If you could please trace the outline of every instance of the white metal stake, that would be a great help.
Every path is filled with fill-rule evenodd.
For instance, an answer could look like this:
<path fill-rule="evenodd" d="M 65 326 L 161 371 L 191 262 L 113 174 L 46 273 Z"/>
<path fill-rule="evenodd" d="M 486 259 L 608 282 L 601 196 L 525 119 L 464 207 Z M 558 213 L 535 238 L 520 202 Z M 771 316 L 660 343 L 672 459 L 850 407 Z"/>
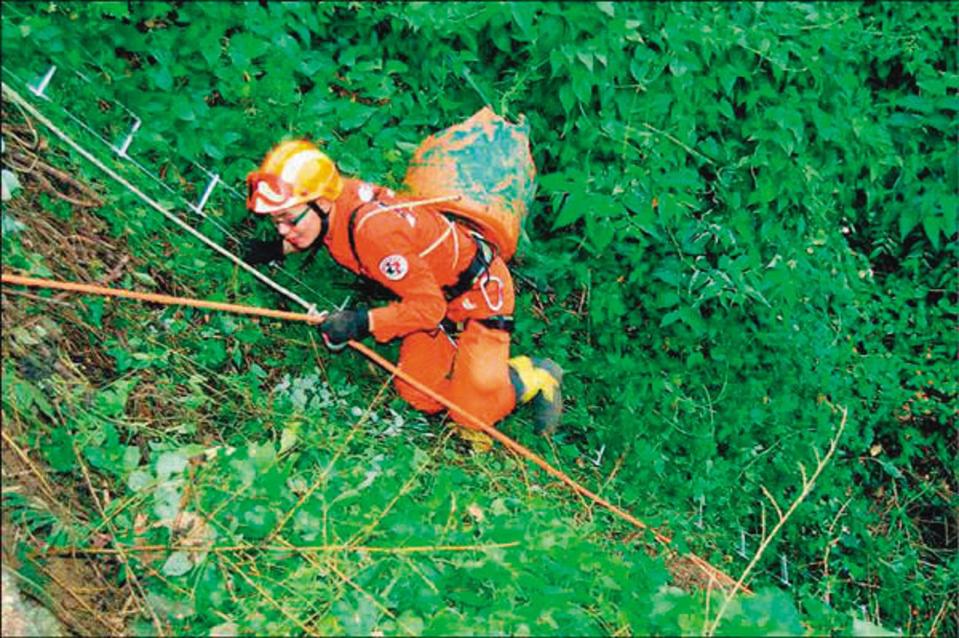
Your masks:
<path fill-rule="evenodd" d="M 700 529 L 704 529 L 703 518 L 703 513 L 705 502 L 705 495 L 701 495 L 699 501 L 699 508 L 698 519 L 695 525 Z"/>
<path fill-rule="evenodd" d="M 44 93 L 52 78 L 57 69 L 56 65 L 52 65 L 48 70 L 40 82 L 38 86 L 34 87 L 33 85 L 28 84 L 27 87 L 34 95 L 45 99 L 49 99 Z"/>
<path fill-rule="evenodd" d="M 596 458 L 590 460 L 594 466 L 599 467 L 601 466 L 602 460 L 605 450 L 605 444 L 603 444 L 596 454 Z"/>
<path fill-rule="evenodd" d="M 740 542 L 738 547 L 737 552 L 743 559 L 747 558 L 746 552 L 745 541 L 745 533 L 744 529 L 740 526 Z"/>
<path fill-rule="evenodd" d="M 780 554 L 780 563 L 781 569 L 780 580 L 783 584 L 787 586 L 791 586 L 788 576 L 788 560 L 784 554 Z"/>
<path fill-rule="evenodd" d="M 115 151 L 120 157 L 127 158 L 127 151 L 132 141 L 134 134 L 137 132 L 141 125 L 141 120 L 135 116 L 135 121 L 129 133 L 120 148 L 113 147 Z"/>
<path fill-rule="evenodd" d="M 296 302 L 309 311 L 315 306 L 279 284 L 198 231 L 160 204 L 145 194 L 116 172 L 100 161 L 84 148 L 58 128 L 35 107 L 10 88 L 6 83 L 2 83 L 3 93 L 26 110 L 37 120 L 82 156 L 138 197 L 145 203 L 181 228 L 267 285 Z"/>
<path fill-rule="evenodd" d="M 200 213 L 205 206 L 213 190 L 219 181 L 219 174 L 214 174 L 203 193 L 200 200 L 197 205 L 193 207 L 196 212 Z"/>

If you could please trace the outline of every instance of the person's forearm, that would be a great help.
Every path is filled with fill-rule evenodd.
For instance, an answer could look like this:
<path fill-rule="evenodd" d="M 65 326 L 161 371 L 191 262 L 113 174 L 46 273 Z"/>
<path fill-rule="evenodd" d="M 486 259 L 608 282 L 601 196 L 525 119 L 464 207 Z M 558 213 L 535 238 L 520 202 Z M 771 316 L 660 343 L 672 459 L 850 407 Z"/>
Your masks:
<path fill-rule="evenodd" d="M 370 310 L 368 321 L 370 330 L 378 342 L 383 343 L 395 338 L 402 337 L 415 331 L 435 329 L 446 314 L 447 305 L 445 299 L 440 295 L 409 298 Z"/>

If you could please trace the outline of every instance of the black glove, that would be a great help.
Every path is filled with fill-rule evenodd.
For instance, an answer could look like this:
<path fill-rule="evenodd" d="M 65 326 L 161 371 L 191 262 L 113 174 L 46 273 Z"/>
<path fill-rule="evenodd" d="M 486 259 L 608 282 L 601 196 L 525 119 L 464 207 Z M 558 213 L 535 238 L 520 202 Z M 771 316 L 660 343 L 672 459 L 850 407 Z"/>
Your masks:
<path fill-rule="evenodd" d="M 284 258 L 283 247 L 283 238 L 279 238 L 268 240 L 248 240 L 242 244 L 242 252 L 244 260 L 251 264 L 261 264 L 273 261 L 280 261 Z"/>
<path fill-rule="evenodd" d="M 330 314 L 323 322 L 320 327 L 324 340 L 328 347 L 334 350 L 342 349 L 348 341 L 362 339 L 370 335 L 368 311 L 363 307 L 355 311 L 351 310 L 337 311 Z"/>

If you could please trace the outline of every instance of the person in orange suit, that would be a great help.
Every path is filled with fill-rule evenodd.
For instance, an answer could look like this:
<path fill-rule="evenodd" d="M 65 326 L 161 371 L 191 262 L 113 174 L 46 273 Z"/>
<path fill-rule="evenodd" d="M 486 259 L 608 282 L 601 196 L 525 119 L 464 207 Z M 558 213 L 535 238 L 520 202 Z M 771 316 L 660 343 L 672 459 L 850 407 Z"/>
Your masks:
<path fill-rule="evenodd" d="M 246 256 L 253 264 L 274 261 L 291 252 L 326 249 L 335 262 L 386 287 L 399 300 L 371 310 L 361 308 L 331 312 L 319 327 L 328 347 L 339 350 L 350 340 L 372 336 L 380 343 L 402 338 L 398 366 L 419 381 L 491 426 L 513 411 L 518 404 L 533 401 L 536 432 L 550 434 L 558 424 L 562 413 L 561 368 L 551 360 L 509 356 L 514 306 L 513 281 L 506 264 L 482 236 L 442 213 L 441 205 L 418 205 L 387 188 L 340 176 L 333 161 L 306 140 L 283 142 L 267 154 L 259 170 L 249 174 L 247 207 L 255 213 L 270 216 L 281 239 L 248 244 Z M 398 379 L 395 383 L 398 393 L 416 409 L 433 414 L 444 410 L 441 404 Z M 477 430 L 464 435 L 480 447 L 488 447 L 489 439 Z M 472 429 L 462 415 L 454 412 L 449 415 L 459 425 Z"/>

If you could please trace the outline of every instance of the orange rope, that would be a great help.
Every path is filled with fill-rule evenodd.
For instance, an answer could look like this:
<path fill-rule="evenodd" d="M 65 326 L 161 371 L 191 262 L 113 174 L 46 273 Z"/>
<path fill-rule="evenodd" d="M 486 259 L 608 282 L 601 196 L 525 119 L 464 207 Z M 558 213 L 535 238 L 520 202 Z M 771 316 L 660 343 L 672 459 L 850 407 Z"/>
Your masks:
<path fill-rule="evenodd" d="M 640 529 L 650 531 L 657 542 L 670 549 L 671 538 L 651 529 L 636 517 L 586 488 L 527 448 L 463 409 L 456 404 L 414 378 L 368 347 L 356 341 L 349 341 L 348 345 L 387 371 L 464 418 L 471 425 L 533 463 L 578 493 Z M 213 310 L 220 310 L 234 313 L 316 323 L 323 321 L 321 316 L 267 309 L 255 307 L 119 289 L 45 279 L 27 277 L 4 273 L 0 277 L 3 283 L 42 288 L 58 289 L 81 293 L 134 299 L 149 302 L 170 305 L 181 305 Z M 695 554 L 689 553 L 687 557 L 708 575 L 726 586 L 735 586 L 736 581 Z M 740 585 L 743 592 L 752 593 L 747 587 Z"/>
<path fill-rule="evenodd" d="M 2 283 L 63 290 L 80 293 L 133 299 L 148 302 L 169 305 L 181 305 L 235 313 L 260 316 L 295 321 L 318 322 L 320 317 L 307 314 L 276 310 L 219 302 L 201 300 L 168 295 L 133 291 L 92 285 L 38 278 L 25 277 L 11 274 L 2 273 Z"/>
<path fill-rule="evenodd" d="M 553 467 L 546 461 L 527 448 L 458 406 L 450 400 L 439 396 L 427 386 L 397 368 L 396 375 L 417 390 L 444 404 L 448 409 L 465 417 L 469 423 L 525 458 L 537 465 L 549 474 L 567 485 L 575 491 L 614 513 L 644 531 L 648 526 L 637 518 L 584 487 L 563 472 Z M 395 367 L 391 363 L 371 349 L 361 343 L 351 341 L 350 346 L 387 370 Z M 671 539 L 651 529 L 655 538 L 664 545 L 670 543 Z"/>

